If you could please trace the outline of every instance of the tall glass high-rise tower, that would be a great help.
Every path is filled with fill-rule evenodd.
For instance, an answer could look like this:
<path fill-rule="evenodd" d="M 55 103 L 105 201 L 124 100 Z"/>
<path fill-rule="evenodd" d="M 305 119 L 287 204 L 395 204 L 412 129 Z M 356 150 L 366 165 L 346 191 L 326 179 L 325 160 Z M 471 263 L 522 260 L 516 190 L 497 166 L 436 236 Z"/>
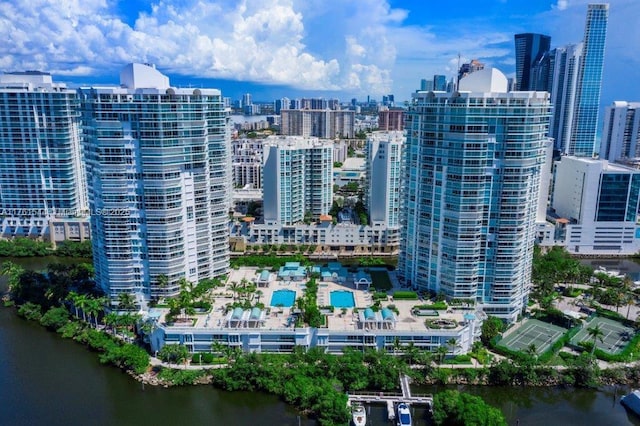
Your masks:
<path fill-rule="evenodd" d="M 592 156 L 595 151 L 595 142 L 598 123 L 598 118 L 604 58 L 609 6 L 608 4 L 589 4 L 586 21 L 582 57 L 578 69 L 575 99 L 575 109 L 570 138 L 566 151 L 568 155 L 585 156 Z"/>
<path fill-rule="evenodd" d="M 227 225 L 230 188 L 230 141 L 226 114 L 220 91 L 215 89 L 179 89 L 169 86 L 169 79 L 151 66 L 140 64 L 129 64 L 120 74 L 121 87 L 93 87 L 79 89 L 86 142 L 86 154 L 95 274 L 97 283 L 113 300 L 121 293 L 135 294 L 141 304 L 151 297 L 170 296 L 179 293 L 181 280 L 185 279 L 194 283 L 226 273 L 229 266 L 229 250 Z"/>
<path fill-rule="evenodd" d="M 451 298 L 473 299 L 487 313 L 513 321 L 525 306 L 530 286 L 536 215 L 551 104 L 547 92 L 507 92 L 507 78 L 496 69 L 485 69 L 473 73 L 460 81 L 459 93 L 416 93 L 407 115 L 406 128 L 405 167 L 402 208 L 402 237 L 398 271 L 401 279 L 413 288 L 440 292 Z"/>
<path fill-rule="evenodd" d="M 515 43 L 516 65 L 516 83 L 515 90 L 527 91 L 528 90 L 534 90 L 534 86 L 532 76 L 532 67 L 538 62 L 545 52 L 549 51 L 551 39 L 550 36 L 532 33 L 524 33 L 514 35 Z"/>
<path fill-rule="evenodd" d="M 67 88 L 62 84 L 54 83 L 49 73 L 30 71 L 4 74 L 0 76 L 0 209 L 2 233 L 6 235 L 41 236 L 46 232 L 47 219 L 56 216 L 74 217 L 86 214 L 86 184 L 84 170 L 81 161 L 81 129 L 76 92 Z"/>

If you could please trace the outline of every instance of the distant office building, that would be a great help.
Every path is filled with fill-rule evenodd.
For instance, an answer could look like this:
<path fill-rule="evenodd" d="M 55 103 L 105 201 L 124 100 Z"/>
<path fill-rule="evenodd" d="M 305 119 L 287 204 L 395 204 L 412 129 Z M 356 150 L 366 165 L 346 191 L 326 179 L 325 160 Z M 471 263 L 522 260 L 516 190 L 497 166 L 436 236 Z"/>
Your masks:
<path fill-rule="evenodd" d="M 532 67 L 540 60 L 544 53 L 550 50 L 551 37 L 546 35 L 531 33 L 515 34 L 516 73 L 515 90 L 524 91 L 535 90 L 533 82 L 531 78 Z"/>
<path fill-rule="evenodd" d="M 640 228 L 638 224 L 638 213 L 640 194 L 640 170 L 596 159 L 565 156 L 556 165 L 556 176 L 553 192 L 552 215 L 551 220 L 556 225 L 551 242 L 555 245 L 562 245 L 571 253 L 587 255 L 629 255 L 637 253 L 640 249 Z"/>
<path fill-rule="evenodd" d="M 366 203 L 369 214 L 369 223 L 372 227 L 381 226 L 399 228 L 400 204 L 400 192 L 402 149 L 404 139 L 403 132 L 399 131 L 383 132 L 378 131 L 369 135 L 367 139 L 366 152 L 366 186 L 365 191 Z"/>
<path fill-rule="evenodd" d="M 284 97 L 284 98 L 275 100 L 274 109 L 275 114 L 280 114 L 281 110 L 284 109 L 290 109 L 291 107 L 291 102 L 288 98 Z"/>
<path fill-rule="evenodd" d="M 433 80 L 433 90 L 436 91 L 446 91 L 447 89 L 447 83 L 446 76 L 442 75 L 434 75 Z"/>
<path fill-rule="evenodd" d="M 168 78 L 153 67 L 141 64 L 128 64 L 120 74 L 120 86 L 79 88 L 86 140 L 85 153 L 87 167 L 91 220 L 95 275 L 96 282 L 114 302 L 121 293 L 135 294 L 141 306 L 150 298 L 178 295 L 182 278 L 195 283 L 227 273 L 229 266 L 228 213 L 230 197 L 230 147 L 227 117 L 220 91 L 215 89 L 179 89 L 170 86 Z"/>
<path fill-rule="evenodd" d="M 391 106 L 391 107 L 395 105 L 394 95 L 390 94 L 391 95 L 384 95 L 382 99 L 382 103 L 383 105 L 388 107 Z"/>
<path fill-rule="evenodd" d="M 319 219 L 321 215 L 327 214 L 333 204 L 333 182 L 332 178 L 333 160 L 333 142 L 311 137 L 271 136 L 264 140 L 263 151 L 263 191 L 264 197 L 263 208 L 265 224 L 291 225 L 302 222 L 306 219 Z"/>
<path fill-rule="evenodd" d="M 599 106 L 601 89 L 609 6 L 608 4 L 589 4 L 587 14 L 583 44 L 583 55 L 579 65 L 578 71 L 575 102 L 575 110 L 567 153 L 571 155 L 591 157 L 595 151 L 595 144 L 598 122 Z"/>
<path fill-rule="evenodd" d="M 420 88 L 421 91 L 430 91 L 433 86 L 433 82 L 429 80 L 425 79 L 421 79 Z"/>
<path fill-rule="evenodd" d="M 257 138 L 245 138 L 241 139 L 234 139 L 231 144 L 232 152 L 232 168 L 233 184 L 234 188 L 247 188 L 258 189 L 262 188 L 262 171 L 263 149 L 263 139 Z"/>
<path fill-rule="evenodd" d="M 546 134 L 551 105 L 547 92 L 507 92 L 507 78 L 496 69 L 488 68 L 468 75 L 460 81 L 458 94 L 454 97 L 448 93 L 416 93 L 407 113 L 405 127 L 407 138 L 405 147 L 401 229 L 402 233 L 398 270 L 400 278 L 412 288 L 441 292 L 452 298 L 473 299 L 485 313 L 514 321 L 526 306 L 531 280 L 531 270 L 542 169 L 548 138 Z"/>
<path fill-rule="evenodd" d="M 350 110 L 338 110 L 336 111 L 327 109 L 321 110 L 315 110 L 303 109 L 301 110 L 281 110 L 281 132 L 283 135 L 298 136 L 303 136 L 307 137 L 312 136 L 329 139 L 340 138 L 353 138 L 355 134 L 354 128 L 355 120 L 355 112 Z"/>
<path fill-rule="evenodd" d="M 55 217 L 74 217 L 87 215 L 86 184 L 81 145 L 81 125 L 76 91 L 67 89 L 64 84 L 54 83 L 49 73 L 29 71 L 0 75 L 0 204 L 2 236 L 27 236 L 42 237 L 48 230 L 48 219 Z"/>
<path fill-rule="evenodd" d="M 553 78 L 556 54 L 556 49 L 545 52 L 532 66 L 530 74 L 530 83 L 532 88 L 531 90 L 552 92 Z"/>
<path fill-rule="evenodd" d="M 252 99 L 252 95 L 249 93 L 247 93 L 242 96 L 242 103 L 241 105 L 243 109 L 253 104 Z"/>
<path fill-rule="evenodd" d="M 402 109 L 397 109 L 381 108 L 378 113 L 378 126 L 379 130 L 384 131 L 400 131 L 404 128 L 403 124 L 404 110 Z"/>
<path fill-rule="evenodd" d="M 472 59 L 469 63 L 462 64 L 458 72 L 458 77 L 457 81 L 459 82 L 461 79 L 474 72 L 484 69 L 485 65 L 476 59 Z"/>
<path fill-rule="evenodd" d="M 300 109 L 318 110 L 333 109 L 339 109 L 339 100 L 335 99 L 328 100 L 323 98 L 303 98 L 300 102 Z"/>
<path fill-rule="evenodd" d="M 640 102 L 633 102 L 617 101 L 606 108 L 600 151 L 600 159 L 605 159 L 611 161 L 615 161 L 623 158 L 627 159 L 640 157 Z"/>

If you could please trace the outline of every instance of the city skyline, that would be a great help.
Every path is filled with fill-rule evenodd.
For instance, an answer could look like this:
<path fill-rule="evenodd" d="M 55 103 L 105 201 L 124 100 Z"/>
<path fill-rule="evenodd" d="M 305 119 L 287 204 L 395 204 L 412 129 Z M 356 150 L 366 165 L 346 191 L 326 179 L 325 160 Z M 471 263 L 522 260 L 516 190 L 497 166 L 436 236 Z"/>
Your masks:
<path fill-rule="evenodd" d="M 438 74 L 453 77 L 460 52 L 462 63 L 476 57 L 489 66 L 497 67 L 510 76 L 515 75 L 515 49 L 512 35 L 524 32 L 538 32 L 551 35 L 553 47 L 581 41 L 588 1 L 579 0 L 527 3 L 497 0 L 479 6 L 472 2 L 460 2 L 453 11 L 444 4 L 424 4 L 399 0 L 374 0 L 337 3 L 285 1 L 273 1 L 269 3 L 248 1 L 230 6 L 211 1 L 196 4 L 191 2 L 153 4 L 143 1 L 107 3 L 91 2 L 79 7 L 63 2 L 34 6 L 26 4 L 7 6 L 0 14 L 9 24 L 0 29 L 8 42 L 0 50 L 0 71 L 38 69 L 51 72 L 57 80 L 72 83 L 111 83 L 116 70 L 129 62 L 153 62 L 177 84 L 220 88 L 225 96 L 237 98 L 244 92 L 253 93 L 256 101 L 265 101 L 288 95 L 298 96 L 300 92 L 364 100 L 368 94 L 376 99 L 393 92 L 399 102 L 407 99 L 420 85 L 420 80 Z M 601 101 L 603 105 L 615 100 L 640 98 L 640 90 L 632 83 L 640 77 L 640 55 L 627 47 L 640 40 L 640 32 L 631 25 L 631 17 L 640 15 L 640 3 L 629 0 L 609 1 L 611 13 Z M 208 25 L 214 17 L 219 25 Z"/>

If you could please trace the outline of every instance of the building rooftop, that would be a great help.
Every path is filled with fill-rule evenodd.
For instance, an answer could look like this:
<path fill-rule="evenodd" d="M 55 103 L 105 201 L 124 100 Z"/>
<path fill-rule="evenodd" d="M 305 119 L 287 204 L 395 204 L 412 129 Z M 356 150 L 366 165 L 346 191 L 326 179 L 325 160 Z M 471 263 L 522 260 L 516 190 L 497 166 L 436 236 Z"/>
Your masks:
<path fill-rule="evenodd" d="M 334 277 L 321 278 L 318 284 L 317 305 L 327 317 L 327 330 L 344 331 L 390 329 L 401 332 L 425 333 L 428 329 L 431 334 L 445 333 L 464 327 L 470 321 L 475 320 L 474 308 L 453 308 L 446 311 L 417 311 L 416 307 L 430 302 L 422 300 L 394 300 L 390 294 L 386 300 L 382 300 L 380 310 L 373 309 L 373 294 L 367 290 L 358 290 L 352 282 L 358 272 L 350 272 L 341 266 L 340 271 L 347 273 L 346 282 L 336 282 Z M 227 280 L 227 285 L 213 290 L 214 307 L 209 313 L 195 315 L 195 321 L 176 322 L 173 327 L 182 329 L 188 328 L 194 331 L 199 328 L 209 330 L 235 328 L 256 328 L 262 330 L 272 330 L 293 329 L 295 325 L 295 317 L 299 313 L 293 302 L 290 307 L 283 304 L 272 305 L 283 295 L 289 294 L 292 300 L 302 297 L 306 288 L 307 280 L 295 281 L 277 279 L 276 274 L 257 268 L 243 267 L 237 270 L 232 270 Z M 255 283 L 269 279 L 268 285 L 258 287 L 260 294 L 259 300 L 266 306 L 258 312 L 254 307 L 247 309 L 240 308 L 228 309 L 230 305 L 241 297 L 230 289 L 229 284 L 245 282 Z M 354 308 L 344 308 L 334 307 L 333 311 L 327 310 L 334 300 L 332 293 L 342 294 L 352 293 Z M 164 322 L 164 318 L 169 309 L 155 308 L 154 313 L 160 323 Z M 319 267 L 329 273 L 329 266 Z"/>

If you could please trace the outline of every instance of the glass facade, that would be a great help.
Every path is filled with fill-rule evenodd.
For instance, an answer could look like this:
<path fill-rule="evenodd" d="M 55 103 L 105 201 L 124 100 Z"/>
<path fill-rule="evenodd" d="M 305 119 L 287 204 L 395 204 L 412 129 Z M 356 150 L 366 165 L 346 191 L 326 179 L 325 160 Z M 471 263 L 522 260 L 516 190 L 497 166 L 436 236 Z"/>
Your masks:
<path fill-rule="evenodd" d="M 464 93 L 457 95 L 417 93 L 407 115 L 402 218 L 402 237 L 398 271 L 402 280 L 413 288 L 445 293 L 448 297 L 472 299 L 480 303 L 487 312 L 513 321 L 525 305 L 529 288 L 535 231 L 535 220 L 550 108 L 549 96 L 531 92 L 517 92 L 500 94 Z"/>
<path fill-rule="evenodd" d="M 594 153 L 595 142 L 598 123 L 598 116 L 600 105 L 600 98 L 608 17 L 609 4 L 590 4 L 588 7 L 583 44 L 583 54 L 578 71 L 578 80 L 576 88 L 575 115 L 573 119 L 567 153 L 571 155 L 591 157 Z"/>
<path fill-rule="evenodd" d="M 598 195 L 598 201 L 596 213 L 596 222 L 619 222 L 628 221 L 635 222 L 638 214 L 638 201 L 640 190 L 640 174 L 618 173 L 602 173 Z"/>
<path fill-rule="evenodd" d="M 549 51 L 551 39 L 550 36 L 532 33 L 525 33 L 514 35 L 515 43 L 516 65 L 516 90 L 526 91 L 529 90 L 535 90 L 534 80 L 532 74 L 532 68 L 541 58 L 545 52 Z"/>

